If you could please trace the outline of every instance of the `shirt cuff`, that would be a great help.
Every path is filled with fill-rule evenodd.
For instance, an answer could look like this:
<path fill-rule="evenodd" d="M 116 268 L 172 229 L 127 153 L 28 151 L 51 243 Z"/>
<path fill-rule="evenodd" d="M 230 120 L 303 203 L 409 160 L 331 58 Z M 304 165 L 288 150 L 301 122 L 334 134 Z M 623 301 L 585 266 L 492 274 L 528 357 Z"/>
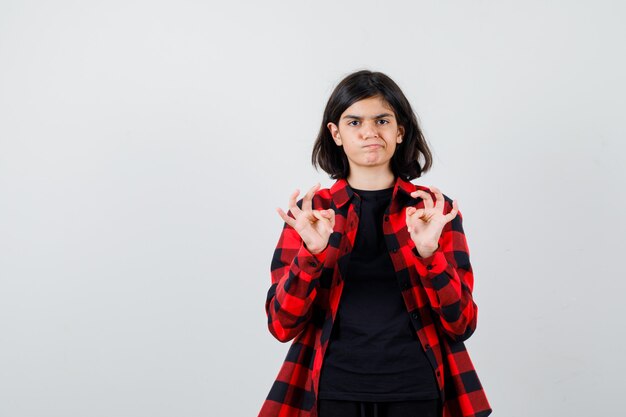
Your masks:
<path fill-rule="evenodd" d="M 300 269 L 309 274 L 313 275 L 317 272 L 322 269 L 326 257 L 328 252 L 329 245 L 321 252 L 317 254 L 312 254 L 303 242 L 297 254 L 299 262 Z"/>
<path fill-rule="evenodd" d="M 422 257 L 414 246 L 411 251 L 414 255 L 416 270 L 420 276 L 429 277 L 435 276 L 445 271 L 448 263 L 444 253 L 440 244 L 439 248 L 431 255 L 425 258 Z"/>

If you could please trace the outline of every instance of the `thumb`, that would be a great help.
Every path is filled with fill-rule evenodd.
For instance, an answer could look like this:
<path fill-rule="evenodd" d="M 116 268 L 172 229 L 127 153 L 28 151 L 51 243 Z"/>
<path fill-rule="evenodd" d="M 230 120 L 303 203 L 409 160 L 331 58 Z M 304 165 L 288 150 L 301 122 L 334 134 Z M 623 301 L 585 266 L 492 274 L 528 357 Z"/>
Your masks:
<path fill-rule="evenodd" d="M 328 216 L 332 227 L 334 227 L 335 223 L 335 212 L 333 209 L 329 209 L 325 211 L 328 213 Z"/>
<path fill-rule="evenodd" d="M 312 211 L 315 217 L 319 220 L 323 220 L 327 222 L 330 220 L 332 224 L 332 219 L 330 219 L 331 215 L 328 212 L 328 210 L 314 210 Z"/>
<path fill-rule="evenodd" d="M 322 217 L 327 214 L 323 212 L 327 211 L 325 210 L 313 210 L 313 212 L 314 216 L 320 220 L 323 220 L 323 223 L 327 225 L 330 223 L 330 227 L 329 228 L 328 226 L 326 231 L 329 233 L 333 233 L 334 222 L 334 218 L 330 219 L 330 222 L 329 219 Z"/>
<path fill-rule="evenodd" d="M 326 220 L 323 217 L 323 210 L 312 210 L 313 215 L 319 220 Z"/>

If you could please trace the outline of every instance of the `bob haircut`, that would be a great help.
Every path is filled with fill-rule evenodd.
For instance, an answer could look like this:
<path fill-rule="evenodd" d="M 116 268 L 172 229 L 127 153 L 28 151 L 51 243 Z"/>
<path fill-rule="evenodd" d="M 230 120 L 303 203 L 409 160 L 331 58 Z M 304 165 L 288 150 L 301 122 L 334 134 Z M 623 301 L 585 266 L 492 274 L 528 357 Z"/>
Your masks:
<path fill-rule="evenodd" d="M 392 108 L 399 126 L 405 128 L 402 142 L 398 144 L 390 163 L 393 174 L 409 181 L 419 177 L 430 169 L 432 165 L 432 155 L 410 104 L 401 90 L 393 80 L 383 73 L 366 70 L 360 70 L 345 77 L 336 87 L 329 98 L 325 108 L 320 129 L 312 151 L 312 163 L 315 169 L 319 166 L 334 179 L 347 178 L 349 171 L 349 163 L 342 146 L 337 146 L 333 140 L 327 125 L 330 121 L 338 125 L 340 118 L 344 111 L 354 103 L 360 100 L 378 96 L 382 97 Z M 420 155 L 424 160 L 422 165 L 419 160 Z"/>

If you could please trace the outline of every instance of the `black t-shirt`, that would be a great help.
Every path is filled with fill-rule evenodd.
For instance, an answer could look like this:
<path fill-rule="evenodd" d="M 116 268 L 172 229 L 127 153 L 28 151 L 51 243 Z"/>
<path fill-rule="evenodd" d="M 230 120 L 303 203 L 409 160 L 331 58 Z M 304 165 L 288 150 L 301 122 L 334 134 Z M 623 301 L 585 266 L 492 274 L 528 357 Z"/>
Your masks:
<path fill-rule="evenodd" d="M 336 318 L 324 359 L 320 377 L 318 398 L 323 399 L 362 401 L 401 401 L 439 398 L 439 392 L 433 369 L 420 344 L 406 309 L 383 235 L 382 222 L 385 210 L 390 204 L 393 188 L 379 190 L 354 190 L 361 199 L 359 225 Z"/>

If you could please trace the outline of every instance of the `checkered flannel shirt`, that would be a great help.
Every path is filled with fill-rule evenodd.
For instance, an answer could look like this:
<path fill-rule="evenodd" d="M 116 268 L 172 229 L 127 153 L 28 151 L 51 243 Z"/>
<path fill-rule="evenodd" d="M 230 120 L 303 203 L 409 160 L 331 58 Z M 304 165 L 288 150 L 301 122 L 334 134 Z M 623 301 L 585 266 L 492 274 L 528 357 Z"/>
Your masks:
<path fill-rule="evenodd" d="M 271 262 L 271 285 L 267 293 L 265 306 L 270 333 L 281 342 L 293 340 L 285 359 L 260 411 L 259 417 L 317 417 L 317 397 L 321 366 L 336 315 L 359 222 L 360 200 L 345 179 L 339 179 L 328 189 L 317 190 L 312 201 L 313 209 L 334 209 L 336 222 L 327 247 L 319 254 L 312 254 L 292 227 L 285 222 Z M 443 403 L 443 417 L 487 417 L 492 411 L 464 343 L 475 331 L 477 320 L 477 307 L 472 296 L 474 279 L 460 211 L 454 219 L 446 224 L 439 239 L 439 248 L 429 257 L 421 258 L 406 227 L 406 207 L 424 208 L 423 199 L 410 197 L 410 193 L 419 189 L 429 192 L 435 202 L 435 195 L 428 189 L 397 177 L 390 205 L 385 212 L 383 223 L 384 237 L 406 308 L 423 349 L 434 370 Z M 452 200 L 444 194 L 446 214 L 452 209 Z M 302 208 L 301 198 L 296 204 Z M 290 210 L 287 215 L 294 217 Z"/>

